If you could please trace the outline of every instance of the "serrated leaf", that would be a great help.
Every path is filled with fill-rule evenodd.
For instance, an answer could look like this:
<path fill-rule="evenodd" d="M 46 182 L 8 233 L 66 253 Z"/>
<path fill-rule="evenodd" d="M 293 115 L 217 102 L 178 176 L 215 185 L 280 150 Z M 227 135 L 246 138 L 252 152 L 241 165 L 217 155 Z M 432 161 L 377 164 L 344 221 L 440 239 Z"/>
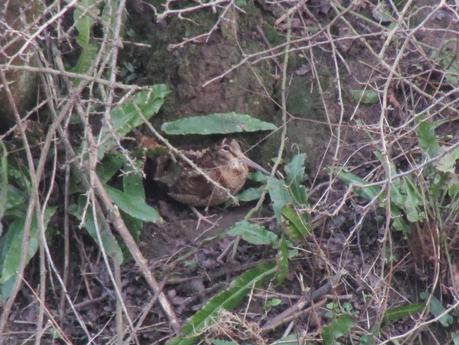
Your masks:
<path fill-rule="evenodd" d="M 174 338 L 167 342 L 167 345 L 191 345 L 195 343 L 199 340 L 200 332 L 206 327 L 215 323 L 219 311 L 223 310 L 230 310 L 235 308 L 246 297 L 253 287 L 259 287 L 265 281 L 271 278 L 275 272 L 275 265 L 271 263 L 263 263 L 239 276 L 233 280 L 229 288 L 219 293 L 213 297 L 197 312 L 183 325 L 182 330 L 183 337 Z"/>
<path fill-rule="evenodd" d="M 264 309 L 268 310 L 274 307 L 278 306 L 282 304 L 282 300 L 278 298 L 272 298 L 268 300 L 267 300 L 265 304 L 264 305 Z"/>
<path fill-rule="evenodd" d="M 292 159 L 285 167 L 285 170 L 287 174 L 287 180 L 289 188 L 290 193 L 293 200 L 297 206 L 307 206 L 308 202 L 308 192 L 306 188 L 301 184 L 303 181 L 305 173 L 305 168 L 304 163 L 306 158 L 305 154 L 296 154 Z"/>
<path fill-rule="evenodd" d="M 441 172 L 454 174 L 455 173 L 456 165 L 456 161 L 459 160 L 459 147 L 457 147 L 450 152 L 446 154 L 438 160 L 435 164 L 437 170 Z"/>
<path fill-rule="evenodd" d="M 276 243 L 278 240 L 278 236 L 274 233 L 268 230 L 264 227 L 260 225 L 248 222 L 244 220 L 237 223 L 232 227 L 226 231 L 226 234 L 233 236 L 240 236 L 244 240 L 249 243 L 256 245 L 267 245 Z"/>
<path fill-rule="evenodd" d="M 411 233 L 411 228 L 408 223 L 404 220 L 402 216 L 401 215 L 399 216 L 393 216 L 393 220 L 392 225 L 395 230 L 402 232 L 405 238 Z"/>
<path fill-rule="evenodd" d="M 305 172 L 305 168 L 304 163 L 306 158 L 305 154 L 296 154 L 292 159 L 285 167 L 285 171 L 287 174 L 287 179 L 289 183 L 294 183 L 301 184 L 303 180 Z"/>
<path fill-rule="evenodd" d="M 399 320 L 412 315 L 421 311 L 422 311 L 425 306 L 425 304 L 421 303 L 408 303 L 410 304 L 405 304 L 401 306 L 391 308 L 386 310 L 384 314 L 383 320 L 385 321 L 389 321 L 390 322 Z"/>
<path fill-rule="evenodd" d="M 248 179 L 255 182 L 266 183 L 268 178 L 268 176 L 260 171 L 255 171 L 257 172 L 253 172 L 249 173 Z"/>
<path fill-rule="evenodd" d="M 270 197 L 273 203 L 273 210 L 277 221 L 279 225 L 281 222 L 281 212 L 284 206 L 289 203 L 293 201 L 291 197 L 287 187 L 284 181 L 278 179 L 273 177 L 269 177 L 268 180 L 267 186 Z"/>
<path fill-rule="evenodd" d="M 112 127 L 117 136 L 122 138 L 136 127 L 143 124 L 143 120 L 138 111 L 142 113 L 147 120 L 149 119 L 159 111 L 163 104 L 166 96 L 171 92 L 167 85 L 163 84 L 151 85 L 148 90 L 140 91 L 123 102 L 124 103 L 114 108 L 111 113 L 111 119 Z M 116 142 L 108 125 L 104 124 L 101 130 L 100 137 L 101 138 L 98 151 L 98 158 L 101 160 L 106 152 L 116 145 Z"/>
<path fill-rule="evenodd" d="M 291 205 L 285 205 L 282 211 L 282 216 L 286 219 L 287 223 L 287 235 L 291 241 L 296 241 L 304 239 L 307 236 L 311 234 L 312 228 L 305 216 L 306 215 L 300 215 L 296 209 Z"/>
<path fill-rule="evenodd" d="M 338 178 L 348 185 L 353 184 L 361 185 L 365 185 L 366 183 L 365 181 L 356 175 L 344 170 L 341 170 L 338 174 Z M 371 187 L 358 188 L 357 191 L 358 194 L 368 200 L 372 200 L 373 199 L 379 194 L 380 190 L 378 187 L 374 186 L 369 186 Z"/>
<path fill-rule="evenodd" d="M 128 214 L 132 217 L 146 222 L 152 222 L 156 223 L 162 221 L 161 217 L 156 209 L 146 204 L 145 199 L 140 196 L 133 195 L 128 192 L 124 192 L 118 189 L 105 185 L 106 189 L 113 201 L 120 209 Z"/>
<path fill-rule="evenodd" d="M 273 124 L 263 121 L 245 114 L 232 112 L 230 113 L 216 113 L 203 116 L 193 116 L 169 122 L 163 123 L 161 127 L 162 131 L 169 135 L 188 135 L 192 134 L 197 135 L 223 134 L 274 130 L 278 128 Z"/>
<path fill-rule="evenodd" d="M 424 214 L 418 210 L 418 205 L 422 205 L 422 201 L 419 196 L 415 186 L 409 177 L 408 177 L 403 180 L 404 182 L 404 190 L 406 196 L 403 209 L 404 209 L 408 220 L 413 223 L 420 221 L 424 218 Z"/>
<path fill-rule="evenodd" d="M 0 284 L 5 284 L 9 279 L 17 274 L 18 267 L 22 256 L 22 241 L 24 230 L 25 220 L 23 216 L 22 218 L 17 219 L 10 225 L 6 234 L 0 240 L 1 265 L 2 265 L 1 269 Z M 27 264 L 38 250 L 39 242 L 39 232 L 37 219 L 34 217 L 31 223 L 27 257 Z M 48 207 L 45 211 L 44 224 L 45 230 L 50 219 L 54 214 L 56 210 L 56 207 Z"/>
<path fill-rule="evenodd" d="M 263 187 L 260 187 L 256 188 L 252 187 L 246 189 L 237 195 L 236 197 L 239 201 L 246 202 L 257 200 L 259 199 L 263 191 Z"/>
<path fill-rule="evenodd" d="M 122 263 L 124 259 L 122 251 L 115 236 L 113 235 L 105 218 L 99 216 L 97 219 L 97 225 L 100 232 L 100 236 L 103 247 L 109 257 L 110 257 L 120 264 Z M 99 246 L 100 244 L 97 234 L 97 230 L 93 212 L 91 206 L 85 211 L 84 227 L 88 233 Z M 83 208 L 85 204 L 85 198 L 80 197 L 78 205 L 74 204 L 69 207 L 69 212 L 81 222 L 83 213 Z"/>
<path fill-rule="evenodd" d="M 363 104 L 368 105 L 375 104 L 379 102 L 379 99 L 378 94 L 376 91 L 368 89 L 363 90 L 361 89 L 351 89 L 351 94 L 354 100 Z"/>
<path fill-rule="evenodd" d="M 433 157 L 437 155 L 439 151 L 440 147 L 435 131 L 436 125 L 432 121 L 426 120 L 420 120 L 418 127 L 418 139 L 419 145 L 426 156 Z"/>
<path fill-rule="evenodd" d="M 349 332 L 354 325 L 355 321 L 350 315 L 346 314 L 335 319 L 328 325 L 323 328 L 322 332 L 322 336 L 325 345 L 333 345 L 338 344 L 337 339 L 349 333 Z"/>

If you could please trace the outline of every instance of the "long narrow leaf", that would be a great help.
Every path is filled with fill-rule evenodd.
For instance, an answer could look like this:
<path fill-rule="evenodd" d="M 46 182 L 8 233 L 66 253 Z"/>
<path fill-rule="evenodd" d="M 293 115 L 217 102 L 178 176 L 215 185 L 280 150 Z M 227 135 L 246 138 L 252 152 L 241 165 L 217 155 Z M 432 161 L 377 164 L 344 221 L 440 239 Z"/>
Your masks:
<path fill-rule="evenodd" d="M 197 135 L 224 134 L 246 132 L 250 132 L 270 130 L 274 130 L 277 128 L 274 124 L 259 120 L 246 114 L 232 112 L 230 113 L 217 113 L 204 116 L 193 116 L 169 122 L 165 122 L 160 128 L 167 134 L 172 135 L 188 135 L 192 134 Z"/>
<path fill-rule="evenodd" d="M 137 219 L 147 222 L 161 222 L 162 220 L 157 210 L 146 203 L 144 198 L 142 198 L 142 195 L 137 196 L 130 193 L 121 191 L 118 189 L 108 186 L 106 186 L 107 191 L 110 196 L 115 204 L 122 210 L 131 216 Z"/>
<path fill-rule="evenodd" d="M 122 251 L 119 245 L 117 240 L 110 230 L 108 225 L 106 219 L 102 217 L 98 217 L 97 221 L 97 225 L 100 232 L 101 241 L 105 251 L 108 255 L 117 262 L 121 264 L 124 260 Z M 84 222 L 83 220 L 84 227 L 89 234 L 98 245 L 99 243 L 94 215 L 90 207 L 86 212 Z M 82 221 L 83 211 L 83 207 L 85 203 L 85 199 L 81 197 L 78 204 L 71 205 L 70 212 L 73 216 Z"/>
<path fill-rule="evenodd" d="M 273 276 L 276 270 L 276 266 L 271 263 L 264 263 L 251 270 L 244 273 L 235 279 L 232 283 L 229 288 L 221 292 L 209 300 L 198 312 L 194 314 L 182 328 L 182 332 L 183 336 L 172 339 L 166 344 L 171 345 L 189 345 L 193 344 L 199 339 L 200 333 L 204 328 L 213 324 L 220 310 L 230 310 L 236 307 L 247 295 L 254 286 L 258 286 Z"/>
<path fill-rule="evenodd" d="M 125 101 L 124 103 L 114 108 L 111 113 L 111 126 L 104 124 L 101 130 L 100 137 L 100 142 L 98 152 L 99 159 L 102 159 L 106 152 L 116 145 L 116 141 L 112 134 L 114 134 L 121 138 L 138 126 L 143 124 L 143 119 L 139 114 L 139 110 L 147 120 L 157 114 L 164 102 L 166 97 L 170 92 L 168 86 L 164 84 L 153 85 L 147 90 L 139 92 Z"/>
<path fill-rule="evenodd" d="M 292 199 L 285 182 L 276 178 L 270 177 L 268 180 L 267 186 L 270 197 L 273 203 L 273 210 L 277 221 L 279 225 L 281 221 L 281 212 L 284 206 L 292 202 Z"/>
<path fill-rule="evenodd" d="M 278 236 L 274 233 L 268 230 L 264 227 L 260 225 L 247 222 L 248 221 L 242 221 L 235 224 L 234 226 L 227 230 L 226 234 L 233 236 L 241 236 L 243 240 L 249 243 L 256 245 L 266 245 L 273 244 L 278 241 Z"/>
<path fill-rule="evenodd" d="M 21 258 L 23 254 L 21 250 L 22 248 L 22 243 L 25 220 L 23 217 L 13 222 L 8 229 L 8 231 L 5 236 L 1 238 L 0 245 L 1 250 L 2 266 L 0 280 L 0 284 L 3 284 L 16 275 Z M 27 262 L 33 257 L 38 249 L 39 241 L 39 233 L 37 220 L 35 216 L 31 224 L 29 241 L 28 245 Z M 50 219 L 56 210 L 56 207 L 48 207 L 45 212 L 45 227 L 46 227 Z"/>
<path fill-rule="evenodd" d="M 305 219 L 305 215 L 300 215 L 298 211 L 291 205 L 287 204 L 282 210 L 282 216 L 286 219 L 287 223 L 287 227 L 286 229 L 287 235 L 291 241 L 296 241 L 304 239 L 306 236 L 310 235 L 312 231 L 312 227 L 310 223 Z"/>
<path fill-rule="evenodd" d="M 0 159 L 0 187 L 1 185 L 0 192 L 0 237 L 3 232 L 2 222 L 1 222 L 5 212 L 6 208 L 7 201 L 8 183 L 8 175 L 7 171 L 8 167 L 7 155 L 8 153 L 4 144 L 3 141 L 0 141 L 0 148 L 2 149 L 2 153 Z"/>
<path fill-rule="evenodd" d="M 353 184 L 363 185 L 367 183 L 362 179 L 356 175 L 344 170 L 343 170 L 338 173 L 338 178 L 348 185 Z M 377 196 L 380 190 L 378 187 L 372 186 L 370 187 L 358 188 L 357 191 L 358 194 L 368 200 L 371 200 Z"/>
<path fill-rule="evenodd" d="M 421 303 L 408 303 L 410 304 L 405 304 L 397 307 L 391 308 L 386 310 L 384 314 L 383 320 L 391 322 L 399 320 L 405 317 L 410 316 L 421 311 L 422 311 L 425 306 L 425 304 Z"/>

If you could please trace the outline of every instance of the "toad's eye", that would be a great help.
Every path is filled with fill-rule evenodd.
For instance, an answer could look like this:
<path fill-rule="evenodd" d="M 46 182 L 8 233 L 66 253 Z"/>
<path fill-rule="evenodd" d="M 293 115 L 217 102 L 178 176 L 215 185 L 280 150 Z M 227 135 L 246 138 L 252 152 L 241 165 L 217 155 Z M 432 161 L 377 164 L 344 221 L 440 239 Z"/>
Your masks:
<path fill-rule="evenodd" d="M 228 152 L 230 151 L 230 149 L 229 145 L 223 145 L 222 148 L 223 151 Z"/>

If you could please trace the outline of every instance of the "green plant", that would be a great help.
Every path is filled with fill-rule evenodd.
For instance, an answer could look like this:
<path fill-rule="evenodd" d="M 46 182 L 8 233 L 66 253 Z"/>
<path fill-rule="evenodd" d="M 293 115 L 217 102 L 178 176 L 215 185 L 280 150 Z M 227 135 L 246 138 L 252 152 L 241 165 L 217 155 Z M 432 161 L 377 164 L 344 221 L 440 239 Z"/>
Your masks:
<path fill-rule="evenodd" d="M 338 339 L 348 334 L 356 322 L 349 314 L 345 314 L 338 317 L 333 320 L 327 325 L 322 329 L 322 337 L 325 345 L 336 345 L 341 344 Z"/>
<path fill-rule="evenodd" d="M 26 263 L 30 261 L 37 251 L 39 246 L 40 236 L 37 217 L 33 217 L 28 240 L 28 249 L 27 254 L 22 253 L 22 244 L 27 210 L 30 196 L 31 184 L 29 177 L 26 171 L 20 167 L 15 158 L 11 157 L 7 158 L 7 149 L 5 144 L 1 142 L 3 154 L 0 160 L 0 172 L 2 183 L 2 188 L 0 204 L 1 218 L 5 225 L 4 234 L 0 239 L 0 303 L 10 296 L 11 290 L 17 278 L 17 273 L 22 255 L 27 255 Z M 48 223 L 58 208 L 49 205 L 43 212 L 44 225 L 46 230 Z"/>
<path fill-rule="evenodd" d="M 437 224 L 446 230 L 456 221 L 459 208 L 459 182 L 455 175 L 456 161 L 459 157 L 459 147 L 441 147 L 435 132 L 436 124 L 428 120 L 419 120 L 418 129 L 418 138 L 419 146 L 422 150 L 425 159 L 431 159 L 432 163 L 427 165 L 421 170 L 422 174 L 415 175 L 415 171 L 411 174 L 401 174 L 393 165 L 389 166 L 393 177 L 390 187 L 390 205 L 393 228 L 402 232 L 407 238 L 415 225 L 426 224 Z M 355 185 L 357 193 L 362 197 L 370 201 L 376 200 L 378 206 L 382 208 L 386 206 L 385 201 L 386 195 L 380 186 L 371 186 L 365 187 L 366 181 L 344 169 L 337 174 L 339 178 L 348 185 Z M 381 155 L 376 151 L 375 155 L 382 161 Z M 432 158 L 441 156 L 441 158 L 434 160 Z"/>
<path fill-rule="evenodd" d="M 276 263 L 262 264 L 234 279 L 230 287 L 212 298 L 195 314 L 189 320 L 182 328 L 183 336 L 172 340 L 167 344 L 194 344 L 211 324 L 215 322 L 215 317 L 221 309 L 229 310 L 235 308 L 250 291 L 254 286 L 258 286 L 270 279 L 275 278 L 278 284 L 282 284 L 288 273 L 288 260 L 298 254 L 293 244 L 304 239 L 312 232 L 308 213 L 304 211 L 308 205 L 307 189 L 302 184 L 304 177 L 304 154 L 298 154 L 292 158 L 291 162 L 284 167 L 287 177 L 283 180 L 256 174 L 253 178 L 264 184 L 256 190 L 265 190 L 269 192 L 278 221 L 279 228 L 283 230 L 282 234 L 278 234 L 261 225 L 244 220 L 226 230 L 225 235 L 236 237 L 256 246 L 271 246 L 278 251 Z M 271 300 L 270 307 L 279 304 L 280 300 Z"/>

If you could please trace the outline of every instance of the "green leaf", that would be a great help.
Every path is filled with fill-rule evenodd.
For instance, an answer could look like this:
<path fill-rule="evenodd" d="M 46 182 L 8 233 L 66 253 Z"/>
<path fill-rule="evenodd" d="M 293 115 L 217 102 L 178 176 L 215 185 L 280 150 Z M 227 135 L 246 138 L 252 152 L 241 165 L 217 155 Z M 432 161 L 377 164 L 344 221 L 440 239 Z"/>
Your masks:
<path fill-rule="evenodd" d="M 338 178 L 348 185 L 353 184 L 364 185 L 368 182 L 366 182 L 364 180 L 357 176 L 345 170 L 341 170 L 338 174 Z M 357 193 L 362 197 L 368 200 L 372 200 L 373 199 L 379 194 L 380 190 L 378 187 L 374 186 L 369 186 L 371 187 L 358 188 Z"/>
<path fill-rule="evenodd" d="M 450 152 L 446 154 L 435 163 L 436 169 L 441 172 L 455 174 L 456 162 L 459 158 L 459 147 L 457 147 Z"/>
<path fill-rule="evenodd" d="M 459 345 L 459 332 L 456 332 L 452 334 L 452 338 L 453 342 L 454 345 Z"/>
<path fill-rule="evenodd" d="M 354 100 L 363 104 L 368 105 L 375 104 L 379 102 L 379 99 L 378 94 L 376 91 L 367 89 L 364 90 L 360 89 L 351 89 L 351 94 Z"/>
<path fill-rule="evenodd" d="M 259 287 L 262 283 L 271 278 L 275 272 L 275 265 L 271 263 L 263 263 L 234 279 L 229 288 L 219 293 L 212 298 L 197 312 L 183 325 L 182 330 L 183 336 L 174 338 L 167 342 L 168 345 L 190 345 L 195 343 L 199 340 L 200 333 L 203 329 L 215 323 L 218 313 L 222 310 L 231 310 L 238 306 L 241 301 L 246 297 L 253 287 Z"/>
<path fill-rule="evenodd" d="M 288 223 L 287 228 L 287 235 L 291 241 L 298 241 L 303 239 L 307 236 L 311 234 L 312 230 L 312 227 L 309 222 L 304 215 L 300 215 L 296 209 L 291 205 L 285 205 L 282 211 L 282 216 L 286 219 Z"/>
<path fill-rule="evenodd" d="M 264 187 L 260 187 L 256 188 L 252 187 L 246 189 L 237 195 L 236 197 L 239 201 L 246 202 L 257 200 L 259 199 L 263 191 Z"/>
<path fill-rule="evenodd" d="M 103 183 L 107 183 L 116 173 L 122 167 L 125 162 L 125 159 L 123 155 L 119 153 L 111 153 L 113 154 L 106 155 L 102 161 L 98 165 L 96 169 L 97 174 Z"/>
<path fill-rule="evenodd" d="M 303 180 L 305 172 L 304 162 L 306 157 L 305 154 L 296 154 L 292 159 L 285 167 L 285 170 L 287 174 L 287 179 L 289 183 L 292 183 L 301 184 Z"/>
<path fill-rule="evenodd" d="M 419 196 L 419 192 L 415 189 L 417 188 L 409 177 L 404 179 L 404 190 L 406 194 L 406 198 L 405 200 L 403 209 L 405 210 L 406 214 L 408 220 L 413 223 L 418 222 L 424 218 L 424 214 L 418 210 L 418 205 L 422 205 L 422 201 Z"/>
<path fill-rule="evenodd" d="M 377 20 L 380 23 L 386 24 L 391 22 L 395 22 L 395 20 L 391 13 L 391 11 L 388 5 L 384 2 L 380 2 L 378 1 L 377 5 L 372 8 L 372 14 L 373 18 Z"/>
<path fill-rule="evenodd" d="M 122 217 L 126 225 L 130 231 L 136 241 L 138 241 L 140 237 L 143 226 L 143 222 L 140 220 L 135 218 L 124 212 L 122 212 Z"/>
<path fill-rule="evenodd" d="M 146 222 L 152 222 L 156 223 L 162 221 L 161 217 L 156 209 L 146 204 L 145 200 L 142 195 L 138 196 L 134 195 L 129 192 L 124 192 L 110 186 L 106 185 L 106 189 L 113 201 L 120 209 L 128 214 L 132 217 Z"/>
<path fill-rule="evenodd" d="M 395 230 L 402 232 L 403 236 L 404 235 L 406 239 L 407 237 L 411 232 L 411 228 L 407 222 L 405 221 L 401 215 L 397 216 L 393 216 L 393 220 L 392 225 Z"/>
<path fill-rule="evenodd" d="M 418 127 L 418 141 L 421 148 L 425 155 L 429 157 L 433 157 L 437 155 L 439 151 L 440 147 L 435 132 L 436 125 L 432 121 L 426 120 L 420 120 Z"/>
<path fill-rule="evenodd" d="M 198 135 L 221 134 L 274 130 L 278 128 L 273 124 L 259 120 L 246 114 L 232 112 L 230 113 L 217 113 L 204 116 L 193 116 L 169 122 L 162 123 L 161 129 L 168 135 L 187 135 L 194 134 Z"/>
<path fill-rule="evenodd" d="M 276 281 L 279 285 L 283 283 L 286 278 L 288 274 L 289 268 L 289 264 L 288 247 L 286 242 L 284 238 L 281 238 L 279 246 L 276 261 Z"/>
<path fill-rule="evenodd" d="M 450 84 L 455 85 L 459 84 L 459 63 L 457 57 L 457 53 L 455 48 L 452 48 L 455 43 L 456 42 L 450 39 L 442 42 L 442 46 L 438 49 L 432 51 L 431 58 L 437 63 L 444 74 L 445 78 Z M 457 0 L 456 5 L 457 7 L 458 2 Z"/>
<path fill-rule="evenodd" d="M 270 197 L 273 203 L 273 210 L 279 225 L 281 222 L 281 212 L 285 205 L 292 202 L 292 199 L 289 192 L 287 187 L 283 181 L 273 177 L 269 177 L 268 180 L 267 186 Z"/>
<path fill-rule="evenodd" d="M 28 197 L 25 193 L 12 185 L 7 185 L 7 197 L 5 208 L 6 213 L 8 213 L 8 210 L 17 210 L 19 209 L 21 205 L 25 205 L 25 203 Z"/>
<path fill-rule="evenodd" d="M 370 330 L 370 334 L 364 335 L 360 338 L 360 345 L 375 345 L 376 341 L 376 339 L 380 331 L 380 325 L 379 323 L 373 325 Z"/>
<path fill-rule="evenodd" d="M 226 231 L 226 234 L 233 236 L 240 236 L 244 240 L 249 243 L 256 245 L 267 245 L 276 243 L 278 240 L 278 236 L 274 233 L 268 230 L 264 227 L 260 225 L 248 222 L 244 220 L 237 223 L 232 227 Z"/>
<path fill-rule="evenodd" d="M 322 332 L 322 336 L 325 345 L 333 345 L 338 344 L 337 339 L 349 333 L 352 327 L 354 326 L 355 322 L 351 316 L 347 314 L 345 314 L 334 320 L 328 325 L 323 328 Z"/>
<path fill-rule="evenodd" d="M 422 311 L 425 306 L 425 304 L 421 303 L 410 303 L 400 306 L 391 308 L 386 310 L 384 314 L 383 321 L 389 321 L 391 322 L 399 320 L 412 315 L 421 311 Z"/>
<path fill-rule="evenodd" d="M 292 159 L 285 167 L 285 170 L 287 174 L 287 179 L 290 193 L 297 206 L 307 206 L 308 202 L 308 192 L 306 188 L 301 184 L 303 181 L 305 173 L 305 168 L 304 163 L 306 158 L 305 154 L 296 154 Z"/>
<path fill-rule="evenodd" d="M 123 190 L 127 193 L 131 195 L 135 198 L 139 198 L 143 200 L 146 198 L 145 193 L 143 181 L 143 177 L 138 174 L 132 173 L 130 173 L 123 176 Z"/>
<path fill-rule="evenodd" d="M 83 74 L 87 72 L 91 67 L 99 51 L 99 45 L 91 43 L 81 46 L 82 49 L 76 64 L 71 68 L 71 72 Z M 77 86 L 82 79 L 77 78 L 73 80 Z"/>
<path fill-rule="evenodd" d="M 74 72 L 83 74 L 86 73 L 94 62 L 99 50 L 100 45 L 94 42 L 91 37 L 91 33 L 94 23 L 93 19 L 97 14 L 98 10 L 95 4 L 95 0 L 81 0 L 78 7 L 75 8 L 74 15 L 75 27 L 78 32 L 76 40 L 81 49 L 78 59 L 75 65 L 71 70 Z M 75 83 L 79 84 L 79 79 L 77 79 Z"/>
<path fill-rule="evenodd" d="M 2 223 L 1 222 L 5 212 L 7 206 L 8 198 L 8 162 L 7 158 L 8 152 L 2 140 L 0 140 L 0 147 L 2 151 L 0 158 L 0 236 L 2 235 L 3 231 Z"/>
<path fill-rule="evenodd" d="M 31 183 L 30 181 L 28 172 L 23 168 L 18 167 L 17 163 L 13 161 L 9 161 L 8 166 L 8 172 L 9 182 L 13 184 L 24 191 L 27 192 L 31 190 Z"/>
<path fill-rule="evenodd" d="M 102 245 L 108 256 L 115 260 L 117 262 L 121 264 L 124 260 L 123 253 L 116 238 L 112 233 L 104 217 L 99 216 L 97 219 L 97 223 L 100 233 Z M 85 228 L 88 233 L 98 245 L 100 245 L 97 234 L 96 224 L 95 221 L 91 206 L 85 211 L 85 218 L 83 223 Z M 80 197 L 78 204 L 70 205 L 69 212 L 81 222 L 86 201 L 84 197 Z"/>
<path fill-rule="evenodd" d="M 112 110 L 111 117 L 112 127 L 115 133 L 121 138 L 138 126 L 143 124 L 143 120 L 138 111 L 142 113 L 147 120 L 149 119 L 159 111 L 163 104 L 166 96 L 171 92 L 167 85 L 163 84 L 151 85 L 148 90 L 140 91 L 123 102 L 124 103 L 116 107 Z M 102 159 L 105 153 L 116 145 L 116 142 L 108 125 L 104 123 L 100 135 L 101 141 L 99 145 L 98 158 Z"/>
<path fill-rule="evenodd" d="M 298 345 L 303 344 L 303 341 L 300 341 L 299 336 L 295 334 L 292 334 L 281 338 L 273 343 L 271 344 L 274 345 Z"/>
<path fill-rule="evenodd" d="M 255 171 L 257 172 L 253 172 L 249 173 L 248 179 L 255 182 L 266 183 L 267 183 L 268 176 L 265 174 L 259 171 Z"/>
<path fill-rule="evenodd" d="M 430 306 L 430 311 L 433 316 L 436 317 L 443 313 L 446 310 L 438 299 L 434 296 L 431 297 L 429 308 Z M 448 327 L 454 323 L 454 319 L 452 315 L 448 314 L 442 316 L 439 320 L 440 324 L 444 327 Z M 427 292 L 426 294 L 425 292 L 420 295 L 421 299 L 426 300 L 427 300 Z"/>
<path fill-rule="evenodd" d="M 459 180 L 456 176 L 450 180 L 447 186 L 448 186 L 448 194 L 450 198 L 456 201 L 459 197 Z"/>
<path fill-rule="evenodd" d="M 15 220 L 9 227 L 7 233 L 0 240 L 1 269 L 0 284 L 4 284 L 6 282 L 12 277 L 16 275 L 22 255 L 22 240 L 24 231 L 25 221 L 24 217 Z M 32 221 L 30 229 L 29 244 L 26 263 L 28 263 L 35 254 L 38 249 L 39 243 L 39 231 L 36 217 L 34 217 Z M 48 207 L 45 211 L 44 222 L 45 230 L 50 219 L 54 214 L 56 210 L 56 207 Z"/>
<path fill-rule="evenodd" d="M 75 27 L 78 32 L 78 35 L 76 40 L 79 45 L 83 46 L 89 43 L 91 39 L 91 33 L 92 27 L 94 23 L 93 18 L 94 13 L 97 8 L 94 5 L 96 0 L 82 0 L 79 2 L 79 6 L 76 7 L 74 12 L 73 17 L 75 23 Z"/>
<path fill-rule="evenodd" d="M 267 300 L 265 304 L 264 303 L 264 308 L 267 310 L 272 309 L 274 307 L 278 306 L 282 304 L 282 300 L 278 298 L 274 298 Z"/>

